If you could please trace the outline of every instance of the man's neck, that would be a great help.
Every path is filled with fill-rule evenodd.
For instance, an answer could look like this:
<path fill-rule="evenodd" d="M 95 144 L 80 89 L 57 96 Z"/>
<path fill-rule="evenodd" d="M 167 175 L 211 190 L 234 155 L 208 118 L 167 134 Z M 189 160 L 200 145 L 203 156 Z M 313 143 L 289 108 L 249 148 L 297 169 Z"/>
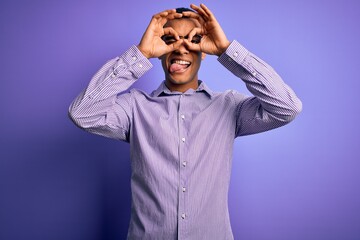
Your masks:
<path fill-rule="evenodd" d="M 169 81 L 165 81 L 165 84 L 170 91 L 173 92 L 181 92 L 183 93 L 190 89 L 196 90 L 197 89 L 199 85 L 198 81 L 194 81 L 189 83 L 183 84 L 176 84 L 172 83 Z"/>

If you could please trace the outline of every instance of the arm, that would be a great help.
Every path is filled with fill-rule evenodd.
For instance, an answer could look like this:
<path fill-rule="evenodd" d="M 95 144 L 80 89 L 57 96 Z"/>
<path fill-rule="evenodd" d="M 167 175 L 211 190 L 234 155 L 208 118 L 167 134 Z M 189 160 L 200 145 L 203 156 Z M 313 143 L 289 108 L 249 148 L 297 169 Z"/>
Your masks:
<path fill-rule="evenodd" d="M 79 127 L 90 132 L 104 136 L 121 140 L 128 141 L 128 136 L 131 119 L 131 93 L 127 93 L 119 95 L 118 94 L 126 90 L 139 78 L 152 67 L 148 59 L 143 56 L 137 47 L 133 46 L 127 51 L 119 57 L 108 61 L 92 78 L 88 86 L 72 103 L 69 108 L 69 116 L 74 123 Z"/>
<path fill-rule="evenodd" d="M 230 44 L 224 32 L 211 11 L 203 3 L 199 7 L 192 4 L 191 6 L 197 13 L 188 12 L 183 14 L 188 17 L 192 17 L 199 20 L 201 27 L 193 29 L 189 35 L 190 40 L 196 33 L 204 36 L 199 44 L 194 44 L 187 40 L 186 42 L 189 48 L 196 51 L 201 51 L 211 55 L 215 55 L 219 56 L 219 61 L 228 69 L 244 81 L 247 87 L 254 97 L 244 98 L 244 96 L 234 91 L 233 93 L 236 111 L 235 113 L 236 121 L 236 136 L 251 134 L 264 131 L 281 126 L 291 121 L 301 110 L 302 104 L 293 91 L 285 84 L 277 73 L 266 63 L 243 47 L 242 45 L 235 41 Z"/>
<path fill-rule="evenodd" d="M 94 76 L 87 87 L 72 103 L 69 109 L 69 116 L 75 124 L 81 128 L 93 133 L 108 137 L 126 141 L 129 141 L 129 132 L 132 120 L 132 109 L 131 105 L 132 99 L 132 92 L 128 93 L 118 94 L 126 90 L 152 66 L 147 58 L 158 57 L 178 47 L 179 43 L 175 43 L 170 45 L 165 44 L 161 37 L 163 34 L 173 34 L 178 39 L 177 33 L 172 28 L 163 28 L 164 24 L 169 20 L 182 17 L 182 14 L 176 13 L 175 9 L 164 11 L 153 16 L 150 23 L 141 40 L 138 46 L 133 46 L 121 56 L 111 60 L 104 65 Z"/>
<path fill-rule="evenodd" d="M 236 106 L 236 122 L 237 120 L 236 133 L 237 136 L 252 134 L 276 128 L 286 124 L 293 120 L 302 108 L 302 104 L 290 87 L 284 83 L 280 76 L 276 73 L 272 67 L 250 52 L 234 40 L 228 48 L 218 59 L 223 65 L 235 75 L 244 81 L 248 89 L 255 97 L 245 98 L 234 90 L 233 94 Z"/>

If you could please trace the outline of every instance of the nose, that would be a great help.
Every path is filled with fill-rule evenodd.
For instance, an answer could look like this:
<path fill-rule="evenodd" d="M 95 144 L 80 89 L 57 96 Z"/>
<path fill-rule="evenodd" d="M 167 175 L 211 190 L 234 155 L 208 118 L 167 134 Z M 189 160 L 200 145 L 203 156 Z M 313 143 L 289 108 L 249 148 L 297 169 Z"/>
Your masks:
<path fill-rule="evenodd" d="M 183 39 L 178 40 L 182 42 L 181 43 L 180 46 L 174 51 L 178 54 L 188 54 L 189 52 L 189 50 L 187 48 Z"/>

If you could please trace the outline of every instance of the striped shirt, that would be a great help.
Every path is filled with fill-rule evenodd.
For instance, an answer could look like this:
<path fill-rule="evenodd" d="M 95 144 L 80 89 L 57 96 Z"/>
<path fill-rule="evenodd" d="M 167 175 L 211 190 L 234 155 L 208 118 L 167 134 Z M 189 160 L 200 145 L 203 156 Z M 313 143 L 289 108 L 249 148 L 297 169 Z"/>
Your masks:
<path fill-rule="evenodd" d="M 249 90 L 254 96 L 246 96 L 233 90 L 222 92 L 214 92 L 207 87 L 205 83 L 200 81 L 197 90 L 190 89 L 183 93 L 170 91 L 163 82 L 158 89 L 149 94 L 137 89 L 128 90 L 133 83 L 153 66 L 134 45 L 121 56 L 107 62 L 94 76 L 85 90 L 74 100 L 69 109 L 69 116 L 77 126 L 90 132 L 130 143 L 132 172 L 131 177 L 132 203 L 131 216 L 128 234 L 128 239 L 197 239 L 233 239 L 228 210 L 228 193 L 232 161 L 233 144 L 236 137 L 265 131 L 279 127 L 288 123 L 301 111 L 302 103 L 271 67 L 234 40 L 225 53 L 219 57 L 218 61 L 234 74 L 243 80 Z"/>

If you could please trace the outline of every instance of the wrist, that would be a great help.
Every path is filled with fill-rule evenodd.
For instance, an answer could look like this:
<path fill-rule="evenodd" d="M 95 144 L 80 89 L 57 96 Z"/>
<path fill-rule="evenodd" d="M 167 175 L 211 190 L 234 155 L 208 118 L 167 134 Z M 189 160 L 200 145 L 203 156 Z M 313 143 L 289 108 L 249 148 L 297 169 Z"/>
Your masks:
<path fill-rule="evenodd" d="M 142 55 L 148 59 L 152 58 L 151 57 L 140 45 L 135 46 L 137 47 L 142 54 Z"/>
<path fill-rule="evenodd" d="M 220 50 L 218 54 L 216 55 L 219 57 L 227 50 L 231 43 L 231 42 L 227 40 L 227 42 L 221 47 L 218 49 Z"/>

